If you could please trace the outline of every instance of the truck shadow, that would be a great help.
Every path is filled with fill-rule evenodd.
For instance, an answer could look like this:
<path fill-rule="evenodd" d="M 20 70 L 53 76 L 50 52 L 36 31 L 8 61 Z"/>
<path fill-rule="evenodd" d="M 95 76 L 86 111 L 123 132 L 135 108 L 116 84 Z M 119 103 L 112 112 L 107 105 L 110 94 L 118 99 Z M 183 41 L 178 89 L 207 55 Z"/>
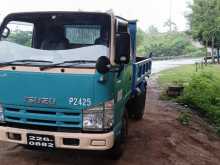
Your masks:
<path fill-rule="evenodd" d="M 5 151 L 5 161 L 10 160 L 10 163 L 4 163 L 7 164 L 11 164 L 11 162 L 14 162 L 19 161 L 19 165 L 27 165 L 25 164 L 32 165 L 68 165 L 72 164 L 77 165 L 82 165 L 95 164 L 97 165 L 105 163 L 105 165 L 109 165 L 114 164 L 118 161 L 116 160 L 111 160 L 105 152 L 104 153 L 99 151 L 86 151 L 68 150 L 58 149 L 49 151 L 39 150 L 31 150 L 27 149 L 20 145 L 15 145 L 17 146 L 11 146 L 11 147 L 7 149 L 7 154 Z M 12 163 L 15 164 L 17 163 Z"/>

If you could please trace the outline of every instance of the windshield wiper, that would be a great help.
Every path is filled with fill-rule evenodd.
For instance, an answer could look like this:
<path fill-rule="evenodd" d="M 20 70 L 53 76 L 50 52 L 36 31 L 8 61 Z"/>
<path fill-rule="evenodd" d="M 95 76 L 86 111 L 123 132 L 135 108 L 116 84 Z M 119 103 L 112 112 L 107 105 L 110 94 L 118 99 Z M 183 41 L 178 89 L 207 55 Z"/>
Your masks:
<path fill-rule="evenodd" d="M 7 62 L 4 62 L 0 63 L 0 66 L 10 65 L 16 63 L 31 63 L 35 62 L 44 63 L 54 63 L 52 61 L 42 60 L 37 60 L 25 59 L 23 60 L 15 60 Z"/>
<path fill-rule="evenodd" d="M 96 63 L 96 61 L 92 60 L 73 60 L 71 61 L 65 61 L 61 63 L 60 64 L 60 65 L 69 63 L 72 64 L 81 63 L 79 64 L 88 63 Z"/>
<path fill-rule="evenodd" d="M 64 61 L 60 63 L 56 63 L 49 65 L 41 67 L 41 70 L 49 69 L 50 68 L 60 66 L 66 64 L 70 64 L 66 66 L 68 66 L 75 67 L 77 63 L 78 64 L 82 64 L 91 63 L 96 63 L 96 61 L 92 60 L 73 60 L 71 61 Z"/>

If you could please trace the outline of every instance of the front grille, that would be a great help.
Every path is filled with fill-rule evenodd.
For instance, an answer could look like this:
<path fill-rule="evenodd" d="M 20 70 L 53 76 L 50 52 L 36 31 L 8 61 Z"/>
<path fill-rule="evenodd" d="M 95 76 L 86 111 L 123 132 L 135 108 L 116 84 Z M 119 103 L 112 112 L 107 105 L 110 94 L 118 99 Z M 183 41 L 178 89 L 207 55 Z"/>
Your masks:
<path fill-rule="evenodd" d="M 5 106 L 4 109 L 4 117 L 6 122 L 13 123 L 25 124 L 37 126 L 47 126 L 61 128 L 67 128 L 80 129 L 82 126 L 82 115 L 81 110 L 63 109 L 58 109 L 42 108 L 24 107 L 18 106 L 20 107 L 9 106 Z"/>

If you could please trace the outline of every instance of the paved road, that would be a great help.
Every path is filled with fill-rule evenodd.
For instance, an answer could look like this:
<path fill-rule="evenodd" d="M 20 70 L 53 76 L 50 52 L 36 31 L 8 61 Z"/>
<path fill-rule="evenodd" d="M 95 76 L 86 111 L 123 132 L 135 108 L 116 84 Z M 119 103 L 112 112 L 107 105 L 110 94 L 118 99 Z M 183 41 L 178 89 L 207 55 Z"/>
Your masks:
<path fill-rule="evenodd" d="M 153 73 L 157 73 L 163 70 L 168 69 L 182 65 L 189 64 L 195 64 L 197 62 L 201 62 L 202 60 L 202 58 L 194 58 L 192 59 L 179 59 L 171 60 L 157 61 L 153 61 L 152 72 Z"/>

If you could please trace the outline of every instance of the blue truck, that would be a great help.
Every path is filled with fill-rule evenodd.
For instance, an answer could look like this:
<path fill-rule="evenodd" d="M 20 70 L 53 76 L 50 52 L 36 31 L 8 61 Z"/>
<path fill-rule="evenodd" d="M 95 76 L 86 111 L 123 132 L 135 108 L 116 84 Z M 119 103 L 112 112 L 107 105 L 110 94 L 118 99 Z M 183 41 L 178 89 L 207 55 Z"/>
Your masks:
<path fill-rule="evenodd" d="M 13 13 L 6 16 L 1 25 L 0 30 L 0 138 L 1 141 L 16 143 L 31 148 L 37 148 L 52 149 L 57 148 L 83 150 L 94 150 L 104 151 L 110 153 L 112 157 L 117 158 L 122 154 L 124 145 L 128 131 L 128 117 L 138 120 L 142 119 L 144 112 L 148 78 L 151 72 L 151 57 L 136 57 L 136 36 L 137 26 L 135 20 L 130 21 L 107 12 L 24 12 L 22 13 Z"/>

